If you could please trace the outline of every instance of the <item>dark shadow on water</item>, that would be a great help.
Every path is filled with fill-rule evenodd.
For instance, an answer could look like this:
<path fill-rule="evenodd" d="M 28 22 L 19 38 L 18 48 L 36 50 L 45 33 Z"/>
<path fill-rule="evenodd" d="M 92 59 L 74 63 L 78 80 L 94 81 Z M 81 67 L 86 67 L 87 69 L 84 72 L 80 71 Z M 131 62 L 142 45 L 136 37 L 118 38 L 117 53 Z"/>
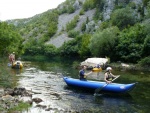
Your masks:
<path fill-rule="evenodd" d="M 134 100 L 130 94 L 126 94 L 122 95 L 118 94 L 114 95 L 116 94 L 104 94 L 99 96 L 94 96 L 95 98 L 94 97 L 94 102 L 100 106 L 101 107 L 103 107 L 105 112 L 109 112 L 110 113 L 115 111 L 116 113 L 127 112 L 131 112 L 131 113 L 136 111 L 136 110 L 132 108 L 135 108 L 134 104 L 135 104 Z M 108 108 L 110 109 L 107 109 Z"/>
<path fill-rule="evenodd" d="M 73 91 L 71 92 L 80 93 L 85 93 L 94 94 L 94 90 L 93 89 L 83 88 L 79 87 L 69 86 L 66 85 L 64 88 L 64 89 L 69 90 Z"/>
<path fill-rule="evenodd" d="M 107 99 L 111 101 L 113 100 L 117 100 L 122 101 L 120 100 L 124 101 L 133 102 L 133 99 L 131 95 L 127 93 L 128 94 L 113 94 L 109 93 L 111 94 L 100 94 L 96 96 L 93 97 L 95 97 L 95 101 L 103 99 Z"/>
<path fill-rule="evenodd" d="M 70 95 L 74 96 L 78 94 L 80 94 L 81 99 L 82 98 L 85 98 L 85 95 L 89 95 L 93 96 L 96 103 L 98 103 L 105 99 L 105 100 L 112 101 L 112 100 L 119 101 L 125 101 L 130 103 L 134 101 L 134 100 L 130 94 L 128 93 L 121 94 L 113 93 L 101 93 L 97 95 L 94 95 L 94 90 L 89 89 L 85 89 L 76 87 L 68 86 L 67 85 L 63 87 L 65 88 L 63 89 L 71 91 L 70 94 Z"/>

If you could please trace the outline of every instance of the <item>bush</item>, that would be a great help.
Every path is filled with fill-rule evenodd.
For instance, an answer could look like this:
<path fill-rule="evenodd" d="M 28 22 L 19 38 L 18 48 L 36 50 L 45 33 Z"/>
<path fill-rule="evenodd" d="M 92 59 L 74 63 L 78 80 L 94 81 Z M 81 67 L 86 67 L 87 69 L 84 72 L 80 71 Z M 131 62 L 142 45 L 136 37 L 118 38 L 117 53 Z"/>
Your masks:
<path fill-rule="evenodd" d="M 99 57 L 103 57 L 107 56 L 113 59 L 114 59 L 115 51 L 115 47 L 117 43 L 118 38 L 117 37 L 117 36 L 119 32 L 119 31 L 118 27 L 111 27 L 106 29 L 105 29 L 102 31 L 98 31 L 94 34 L 93 35 L 90 42 L 90 50 L 93 55 Z"/>
<path fill-rule="evenodd" d="M 47 57 L 51 56 L 55 56 L 57 54 L 57 50 L 55 46 L 50 44 L 48 45 L 44 45 L 43 49 L 44 53 L 44 55 L 49 56 Z"/>
<path fill-rule="evenodd" d="M 11 72 L 10 74 L 8 68 L 5 61 L 3 58 L 2 60 L 4 60 L 4 61 L 0 61 L 0 68 L 1 66 L 0 73 L 0 87 L 5 87 L 5 88 L 9 87 L 9 88 L 13 87 L 13 82 L 15 81 L 12 81 L 13 74 L 12 76 Z"/>
<path fill-rule="evenodd" d="M 86 28 L 86 22 L 83 22 L 81 27 L 81 31 L 84 32 L 85 32 Z"/>
<path fill-rule="evenodd" d="M 57 23 L 52 21 L 52 22 L 49 23 L 48 34 L 49 37 L 51 37 L 56 33 L 57 29 Z"/>
<path fill-rule="evenodd" d="M 85 13 L 83 9 L 81 9 L 79 14 L 81 15 L 85 15 L 83 14 Z"/>
<path fill-rule="evenodd" d="M 75 12 L 75 8 L 73 6 L 69 5 L 68 8 L 67 13 L 69 13 L 70 14 Z"/>
<path fill-rule="evenodd" d="M 90 53 L 89 45 L 91 37 L 91 35 L 87 34 L 85 34 L 80 37 L 81 39 L 80 43 L 81 41 L 81 43 L 79 51 L 80 56 L 82 57 L 91 56 L 91 51 Z"/>
<path fill-rule="evenodd" d="M 17 54 L 21 53 L 22 49 L 21 51 L 22 46 L 23 48 L 22 43 L 23 39 L 22 38 L 17 31 L 15 27 L 15 26 L 7 24 L 6 22 L 0 22 L 0 56 L 6 55 L 11 52 L 13 51 L 17 53 Z M 20 47 L 20 51 L 19 49 Z"/>
<path fill-rule="evenodd" d="M 79 55 L 78 52 L 79 48 L 78 47 L 77 41 L 74 39 L 75 40 L 71 40 L 63 44 L 59 49 L 60 55 L 70 57 L 68 56 L 73 56 L 74 57 Z"/>
<path fill-rule="evenodd" d="M 73 20 L 72 20 L 66 24 L 66 29 L 67 31 L 71 30 L 76 27 L 77 21 L 78 23 L 79 16 L 77 16 L 79 15 L 75 16 Z"/>
<path fill-rule="evenodd" d="M 134 25 L 137 21 L 136 17 L 136 13 L 131 9 L 129 8 L 121 8 L 123 9 L 118 9 L 113 12 L 111 16 L 111 19 L 112 25 L 117 26 L 119 26 L 117 27 L 121 29 L 121 30 L 129 26 L 130 26 Z"/>
<path fill-rule="evenodd" d="M 121 59 L 122 60 L 128 62 L 137 63 L 137 60 L 138 62 L 141 58 L 142 57 L 143 45 L 146 35 L 144 32 L 144 26 L 143 26 L 140 24 L 136 24 L 135 26 L 128 28 L 130 29 L 125 29 L 121 32 L 120 33 L 119 38 L 119 42 L 116 48 L 117 53 L 118 55 Z M 146 43 L 145 46 L 146 48 Z"/>
<path fill-rule="evenodd" d="M 72 38 L 74 38 L 80 34 L 80 32 L 79 31 L 71 30 L 68 32 L 68 36 Z"/>
<path fill-rule="evenodd" d="M 140 64 L 142 66 L 150 67 L 150 56 L 143 58 L 142 60 L 137 63 Z"/>
<path fill-rule="evenodd" d="M 86 0 L 83 5 L 83 10 L 86 11 L 90 9 L 92 9 L 96 6 L 94 6 L 94 1 L 92 0 Z"/>
<path fill-rule="evenodd" d="M 143 52 L 142 50 L 143 56 L 150 56 L 150 35 L 147 35 L 144 41 L 143 48 Z"/>

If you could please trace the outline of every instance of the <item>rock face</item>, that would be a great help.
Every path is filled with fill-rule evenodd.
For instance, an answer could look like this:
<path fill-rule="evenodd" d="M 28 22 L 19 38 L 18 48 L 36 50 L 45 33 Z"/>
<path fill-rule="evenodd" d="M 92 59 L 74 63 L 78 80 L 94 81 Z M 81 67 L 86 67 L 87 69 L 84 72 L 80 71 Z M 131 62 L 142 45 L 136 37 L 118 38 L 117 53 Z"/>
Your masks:
<path fill-rule="evenodd" d="M 117 0 L 106 0 L 103 10 L 103 17 L 105 22 L 106 20 L 110 19 L 111 12 L 113 11 L 115 5 L 115 1 Z"/>
<path fill-rule="evenodd" d="M 63 43 L 73 39 L 74 38 L 68 37 L 68 36 L 67 32 L 64 32 L 62 31 L 66 29 L 66 24 L 72 20 L 73 20 L 75 16 L 79 15 L 79 17 L 78 23 L 77 24 L 74 30 L 79 31 L 81 31 L 81 27 L 84 22 L 86 22 L 87 17 L 88 18 L 90 22 L 92 20 L 95 12 L 95 9 L 87 11 L 84 15 L 80 15 L 79 14 L 82 8 L 80 5 L 78 0 L 76 0 L 74 4 L 73 5 L 75 8 L 76 9 L 74 13 L 68 14 L 67 13 L 60 15 L 58 19 L 58 23 L 57 28 L 58 28 L 57 32 L 47 43 L 47 44 L 51 44 L 58 48 L 61 46 L 62 46 Z M 81 1 L 84 2 L 84 0 Z"/>
<path fill-rule="evenodd" d="M 71 38 L 69 38 L 66 33 L 62 34 L 58 36 L 57 37 L 56 39 L 55 37 L 53 38 L 48 42 L 46 43 L 48 44 L 52 44 L 57 48 L 61 47 L 62 46 L 64 42 L 68 42 L 68 41 L 73 39 Z"/>
<path fill-rule="evenodd" d="M 61 46 L 62 46 L 63 43 L 73 39 L 74 38 L 68 37 L 68 36 L 67 32 L 64 32 L 66 28 L 66 24 L 72 20 L 74 19 L 74 17 L 78 15 L 79 17 L 79 19 L 75 28 L 73 29 L 80 32 L 81 32 L 81 28 L 82 24 L 86 22 L 86 21 L 88 17 L 89 21 L 90 22 L 86 23 L 86 32 L 89 33 L 93 33 L 98 27 L 101 23 L 102 21 L 106 21 L 110 19 L 110 16 L 115 7 L 115 5 L 125 5 L 129 3 L 129 2 L 133 2 L 137 5 L 142 3 L 142 0 L 130 0 L 126 1 L 118 0 L 105 0 L 104 5 L 102 10 L 103 14 L 103 20 L 99 20 L 99 22 L 95 23 L 95 20 L 94 22 L 93 18 L 95 11 L 95 9 L 89 10 L 83 13 L 85 14 L 81 15 L 80 16 L 80 12 L 82 9 L 82 5 L 79 3 L 82 2 L 82 4 L 86 1 L 84 0 L 76 0 L 73 4 L 74 9 L 75 7 L 75 12 L 70 14 L 64 13 L 66 14 L 59 15 L 58 23 L 57 28 L 58 28 L 57 33 L 46 43 L 48 44 L 52 44 L 58 48 Z M 63 4 L 58 7 L 60 9 L 62 9 L 64 7 Z"/>

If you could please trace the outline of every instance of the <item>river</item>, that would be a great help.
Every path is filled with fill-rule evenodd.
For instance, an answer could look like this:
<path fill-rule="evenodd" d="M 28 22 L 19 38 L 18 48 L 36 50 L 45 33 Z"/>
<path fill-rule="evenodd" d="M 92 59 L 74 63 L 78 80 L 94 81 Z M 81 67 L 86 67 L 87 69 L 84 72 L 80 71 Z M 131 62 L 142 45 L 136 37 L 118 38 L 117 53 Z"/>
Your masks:
<path fill-rule="evenodd" d="M 63 82 L 62 74 L 69 77 L 78 78 L 78 69 L 74 69 L 73 66 L 75 63 L 79 63 L 79 61 L 77 61 L 65 59 L 66 60 L 62 60 L 56 61 L 55 60 L 36 62 L 24 62 L 29 65 L 25 66 L 22 70 L 13 70 L 13 72 L 18 79 L 17 86 L 20 87 L 24 87 L 28 90 L 31 90 L 36 93 L 33 94 L 32 98 L 40 98 L 43 100 L 40 104 L 39 102 L 40 107 L 35 103 L 32 104 L 32 107 L 25 111 L 22 111 L 22 113 L 149 113 L 150 97 L 150 88 L 149 90 L 150 84 L 150 73 L 148 72 L 134 71 L 118 70 L 120 71 L 113 70 L 113 74 L 120 75 L 121 75 L 118 79 L 113 82 L 120 83 L 129 83 L 138 82 L 137 86 L 127 95 L 108 95 L 94 96 L 92 92 L 88 92 L 84 90 L 81 90 L 68 87 L 64 81 Z M 87 79 L 98 80 L 98 78 L 93 74 Z M 102 71 L 100 76 L 103 76 L 104 71 Z"/>

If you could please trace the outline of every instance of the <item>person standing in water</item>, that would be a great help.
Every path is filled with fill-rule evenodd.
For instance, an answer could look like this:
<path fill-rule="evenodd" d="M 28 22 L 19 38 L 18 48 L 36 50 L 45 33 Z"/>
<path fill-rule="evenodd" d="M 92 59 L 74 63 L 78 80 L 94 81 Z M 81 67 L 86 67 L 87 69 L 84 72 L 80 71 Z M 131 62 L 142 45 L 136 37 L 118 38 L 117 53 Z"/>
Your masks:
<path fill-rule="evenodd" d="M 15 60 L 15 52 L 11 53 L 9 56 L 9 60 L 12 65 L 14 64 Z"/>

